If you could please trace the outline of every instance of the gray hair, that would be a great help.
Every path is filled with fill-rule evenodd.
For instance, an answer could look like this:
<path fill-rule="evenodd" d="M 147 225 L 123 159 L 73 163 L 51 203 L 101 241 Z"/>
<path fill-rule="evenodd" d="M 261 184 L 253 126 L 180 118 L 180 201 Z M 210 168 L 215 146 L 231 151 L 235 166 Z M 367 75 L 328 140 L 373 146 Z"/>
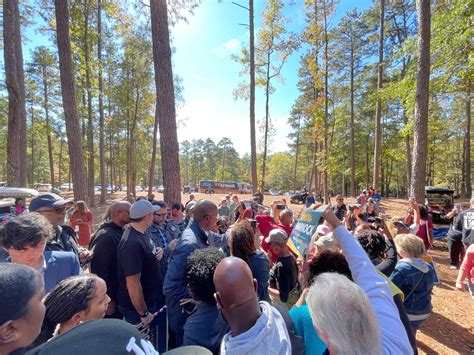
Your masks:
<path fill-rule="evenodd" d="M 50 222 L 42 215 L 36 212 L 26 214 L 16 217 L 11 221 L 2 226 L 0 230 L 0 244 L 6 249 L 24 250 L 29 247 L 34 247 L 45 239 L 48 240 L 53 236 L 53 228 Z"/>
<path fill-rule="evenodd" d="M 306 297 L 307 302 L 313 323 L 318 332 L 337 354 L 381 354 L 380 339 L 380 330 L 375 315 L 368 298 L 360 286 L 349 280 L 346 276 L 336 273 L 323 273 L 316 277 Z"/>
<path fill-rule="evenodd" d="M 402 253 L 407 254 L 406 257 L 417 258 L 421 258 L 425 253 L 425 247 L 424 243 L 422 239 L 413 234 L 398 234 L 394 239 L 395 244 L 397 249 L 400 254 Z"/>

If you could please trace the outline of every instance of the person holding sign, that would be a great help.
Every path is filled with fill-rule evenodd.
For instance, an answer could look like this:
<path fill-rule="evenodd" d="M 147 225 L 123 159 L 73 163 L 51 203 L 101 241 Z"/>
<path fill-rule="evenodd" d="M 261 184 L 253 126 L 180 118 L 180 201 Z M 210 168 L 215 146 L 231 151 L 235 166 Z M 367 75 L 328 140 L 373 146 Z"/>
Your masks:
<path fill-rule="evenodd" d="M 271 298 L 274 303 L 281 303 L 285 305 L 290 309 L 297 302 L 299 295 L 297 285 L 298 270 L 295 257 L 288 248 L 287 242 L 289 238 L 285 231 L 278 229 L 273 229 L 265 240 L 270 247 L 273 253 L 279 257 L 270 272 L 270 285 L 268 289 Z"/>

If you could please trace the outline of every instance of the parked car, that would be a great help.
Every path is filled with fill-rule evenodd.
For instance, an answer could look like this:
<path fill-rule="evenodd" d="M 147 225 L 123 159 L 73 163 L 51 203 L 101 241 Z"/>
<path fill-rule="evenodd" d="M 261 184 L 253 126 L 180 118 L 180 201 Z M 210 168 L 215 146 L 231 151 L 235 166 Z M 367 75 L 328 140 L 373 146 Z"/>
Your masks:
<path fill-rule="evenodd" d="M 52 188 L 52 186 L 51 184 L 43 183 L 38 183 L 33 185 L 33 188 L 40 192 L 51 192 Z"/>
<path fill-rule="evenodd" d="M 187 194 L 185 193 L 190 194 L 191 192 L 191 187 L 189 186 L 184 186 L 183 189 L 183 193 Z"/>
<path fill-rule="evenodd" d="M 275 196 L 276 196 L 280 195 L 280 191 L 272 189 L 269 190 L 270 195 Z"/>
<path fill-rule="evenodd" d="M 73 183 L 66 182 L 60 185 L 60 190 L 67 191 L 72 191 L 73 189 Z"/>
<path fill-rule="evenodd" d="M 425 186 L 425 204 L 427 208 L 428 213 L 430 213 L 434 223 L 449 223 L 450 221 L 446 219 L 446 215 L 453 210 L 454 204 L 454 190 L 448 189 L 449 188 L 437 187 Z"/>
<path fill-rule="evenodd" d="M 307 199 L 309 195 L 308 192 L 304 191 L 302 192 L 298 192 L 293 195 L 291 195 L 290 200 L 290 202 L 294 204 L 298 204 L 302 203 L 305 204 Z"/>
<path fill-rule="evenodd" d="M 164 193 L 164 187 L 165 186 L 161 185 L 157 188 L 157 192 L 160 193 Z"/>

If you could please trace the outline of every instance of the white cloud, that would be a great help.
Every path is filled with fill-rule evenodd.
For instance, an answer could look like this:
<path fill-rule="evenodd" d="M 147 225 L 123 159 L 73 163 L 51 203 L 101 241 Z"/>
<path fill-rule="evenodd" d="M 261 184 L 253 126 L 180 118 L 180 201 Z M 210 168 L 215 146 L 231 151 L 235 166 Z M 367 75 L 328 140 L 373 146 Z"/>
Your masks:
<path fill-rule="evenodd" d="M 236 53 L 240 48 L 241 44 L 240 40 L 236 38 L 233 38 L 216 47 L 211 50 L 212 53 L 216 55 L 219 59 L 223 59 L 227 58 L 232 54 Z"/>

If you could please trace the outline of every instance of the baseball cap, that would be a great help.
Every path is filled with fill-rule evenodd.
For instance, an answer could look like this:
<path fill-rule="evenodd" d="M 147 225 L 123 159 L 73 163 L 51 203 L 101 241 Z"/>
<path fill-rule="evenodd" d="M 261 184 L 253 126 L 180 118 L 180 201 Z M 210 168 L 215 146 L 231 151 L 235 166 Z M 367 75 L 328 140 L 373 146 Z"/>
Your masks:
<path fill-rule="evenodd" d="M 288 238 L 288 237 L 287 233 L 283 230 L 278 228 L 271 230 L 268 237 L 265 240 L 266 243 L 269 244 L 272 242 L 275 242 L 281 244 L 286 242 Z"/>
<path fill-rule="evenodd" d="M 58 355 L 67 354 L 71 355 L 96 354 L 106 355 L 137 354 L 158 354 L 151 343 L 147 341 L 136 327 L 124 321 L 116 319 L 101 319 L 86 322 L 74 328 L 27 352 L 28 355 Z M 210 350 L 200 347 L 182 347 L 163 354 L 194 354 L 198 355 L 211 354 Z"/>
<path fill-rule="evenodd" d="M 153 208 L 153 213 L 157 212 L 162 208 L 158 205 L 156 204 L 152 206 Z"/>
<path fill-rule="evenodd" d="M 130 209 L 130 218 L 134 219 L 138 219 L 143 217 L 149 214 L 154 212 L 153 206 L 149 201 L 145 199 L 141 199 L 133 203 Z"/>
<path fill-rule="evenodd" d="M 314 243 L 318 248 L 320 250 L 334 250 L 338 245 L 337 241 L 335 239 L 332 235 L 332 233 L 328 233 L 330 234 L 319 237 Z"/>
<path fill-rule="evenodd" d="M 400 220 L 393 222 L 393 225 L 397 227 L 401 227 L 407 230 L 409 230 L 409 226 L 404 222 Z"/>
<path fill-rule="evenodd" d="M 67 200 L 62 198 L 62 197 L 54 193 L 42 193 L 37 196 L 31 200 L 29 207 L 29 210 L 32 212 L 44 207 L 60 207 L 71 201 L 72 200 Z"/>

